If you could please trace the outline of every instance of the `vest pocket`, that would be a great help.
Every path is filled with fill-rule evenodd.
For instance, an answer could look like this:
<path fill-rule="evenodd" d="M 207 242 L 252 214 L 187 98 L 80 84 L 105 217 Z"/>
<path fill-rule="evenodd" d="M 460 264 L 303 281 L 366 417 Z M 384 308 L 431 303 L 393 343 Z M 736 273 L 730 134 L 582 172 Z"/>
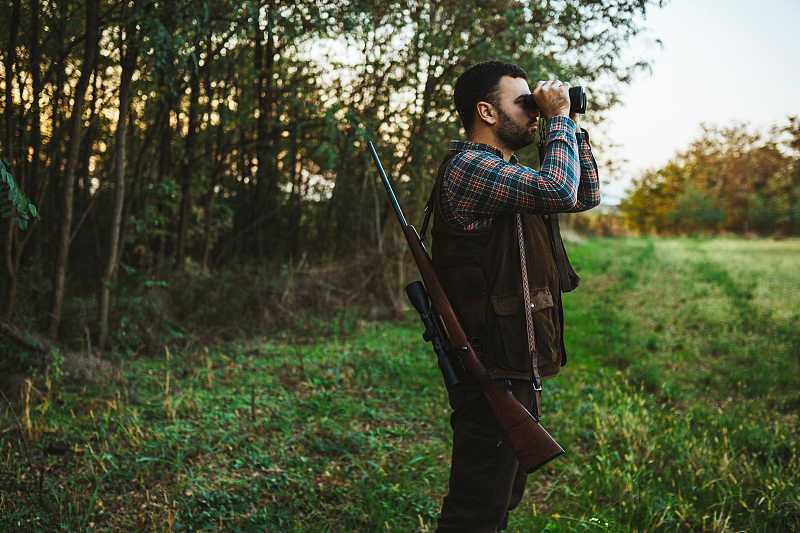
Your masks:
<path fill-rule="evenodd" d="M 524 372 L 531 372 L 531 362 L 529 355 L 523 299 L 519 294 L 492 296 L 491 301 L 497 323 L 495 331 L 498 338 L 495 345 L 500 349 L 495 350 L 498 366 Z M 555 324 L 555 309 L 552 294 L 548 287 L 531 289 L 531 300 L 536 348 L 538 352 L 540 369 L 549 363 L 560 363 L 560 353 Z"/>
<path fill-rule="evenodd" d="M 495 338 L 493 354 L 495 357 L 498 368 L 530 373 L 531 369 L 531 362 L 528 354 L 527 341 L 523 301 L 519 294 L 491 296 L 491 300 L 496 322 L 494 333 Z"/>
<path fill-rule="evenodd" d="M 542 367 L 548 360 L 560 366 L 560 357 L 559 340 L 556 333 L 556 311 L 551 291 L 548 286 L 541 288 L 535 288 L 531 290 L 531 296 L 532 314 L 537 348 L 540 357 L 539 366 Z"/>

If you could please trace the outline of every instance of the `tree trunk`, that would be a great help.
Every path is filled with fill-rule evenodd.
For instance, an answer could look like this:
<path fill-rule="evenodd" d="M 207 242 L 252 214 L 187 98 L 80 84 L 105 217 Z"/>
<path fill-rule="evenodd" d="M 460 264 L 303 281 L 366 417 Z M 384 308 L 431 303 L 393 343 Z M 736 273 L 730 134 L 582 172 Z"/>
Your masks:
<path fill-rule="evenodd" d="M 143 211 L 147 199 L 146 192 L 148 183 L 152 181 L 154 172 L 153 168 L 154 157 L 148 157 L 150 146 L 157 137 L 149 134 L 145 130 L 141 138 L 136 156 L 133 160 L 132 170 L 129 174 L 133 179 L 131 183 L 130 193 L 126 193 L 126 199 L 123 210 L 123 216 L 120 234 L 120 241 L 124 243 L 130 226 L 131 219 Z M 148 274 L 152 267 L 152 252 L 150 248 L 143 246 L 137 246 L 134 253 L 136 269 L 145 269 Z M 163 116 L 158 102 L 152 99 L 147 102 L 155 105 L 155 116 L 152 121 L 147 127 L 149 131 L 160 131 Z M 136 126 L 132 114 L 129 120 L 130 130 L 128 140 L 136 138 Z M 146 105 L 142 112 L 143 117 L 150 116 Z"/>
<path fill-rule="evenodd" d="M 158 149 L 157 182 L 161 183 L 170 178 L 173 167 L 172 144 L 172 129 L 171 120 L 173 108 L 173 97 L 167 96 L 163 104 L 164 120 L 162 129 L 160 133 L 160 139 Z M 158 241 L 157 254 L 155 267 L 157 275 L 161 272 L 164 262 L 164 258 L 166 254 L 167 228 L 159 228 L 157 231 Z M 163 209 L 163 205 L 159 204 L 159 210 Z"/>
<path fill-rule="evenodd" d="M 70 243 L 73 212 L 74 183 L 81 136 L 82 111 L 86 93 L 97 52 L 98 36 L 98 20 L 97 13 L 99 0 L 89 0 L 87 4 L 86 17 L 86 36 L 83 62 L 80 76 L 75 92 L 73 107 L 70 119 L 70 137 L 63 183 L 63 211 L 60 230 L 49 328 L 48 333 L 51 339 L 57 340 L 62 311 Z"/>
<path fill-rule="evenodd" d="M 122 60 L 122 69 L 119 92 L 119 117 L 115 133 L 115 162 L 114 167 L 115 185 L 113 197 L 113 211 L 111 223 L 111 231 L 107 265 L 102 279 L 99 310 L 99 334 L 98 345 L 102 351 L 106 346 L 108 339 L 108 319 L 110 304 L 111 285 L 114 280 L 120 256 L 120 232 L 125 195 L 126 140 L 128 114 L 130 99 L 129 89 L 137 58 L 137 37 L 134 23 L 130 23 L 126 31 L 126 39 L 125 50 Z M 128 20 L 135 21 L 139 4 L 138 0 L 133 7 L 133 12 Z"/>
<path fill-rule="evenodd" d="M 173 38 L 166 46 L 164 66 L 158 72 L 158 85 L 161 94 L 160 103 L 164 120 L 159 142 L 157 182 L 156 187 L 173 177 L 174 172 L 173 147 L 173 128 L 171 122 L 174 111 L 177 125 L 179 120 L 177 111 L 179 96 L 183 91 L 183 86 L 174 67 L 176 43 Z M 155 270 L 156 275 L 160 275 L 167 259 L 167 246 L 171 227 L 157 228 L 158 237 Z M 175 2 L 164 2 L 161 7 L 159 15 L 162 23 L 170 36 L 174 36 L 177 28 L 177 6 Z M 166 209 L 164 200 L 159 199 L 158 209 L 162 211 Z M 168 212 L 165 220 L 173 220 L 172 213 Z"/>
<path fill-rule="evenodd" d="M 98 114 L 98 98 L 102 85 L 102 79 L 95 65 L 95 71 L 91 83 L 92 95 L 90 100 L 88 126 L 81 144 L 79 159 L 78 175 L 76 176 L 77 188 L 81 194 L 74 203 L 75 207 L 81 206 L 83 211 L 72 232 L 72 241 L 77 236 L 86 220 L 90 217 L 97 203 L 102 198 L 99 194 L 103 184 L 92 195 L 91 168 L 91 161 L 95 137 L 101 138 L 101 131 Z M 94 244 L 94 255 L 91 261 L 93 265 L 101 265 L 103 256 L 101 240 L 102 229 L 99 224 L 90 224 L 90 231 L 92 235 Z M 106 173 L 104 163 L 103 170 L 95 169 L 95 173 L 102 176 Z M 113 167 L 114 162 L 112 157 L 111 166 Z M 89 259 L 85 256 L 84 261 Z M 101 272 L 97 272 L 98 277 Z"/>
<path fill-rule="evenodd" d="M 291 207 L 290 218 L 288 226 L 290 256 L 294 262 L 299 259 L 300 251 L 300 231 L 302 194 L 301 189 L 302 173 L 298 167 L 299 159 L 298 138 L 301 133 L 301 126 L 299 123 L 299 117 L 296 117 L 297 121 L 292 129 L 290 136 L 290 146 L 288 159 L 290 167 L 290 182 L 292 185 L 289 202 Z"/>
<path fill-rule="evenodd" d="M 13 87 L 14 73 L 16 58 L 17 35 L 19 24 L 20 0 L 15 0 L 12 5 L 8 39 L 8 47 L 4 58 L 5 68 L 5 108 L 4 112 L 5 124 L 5 145 L 4 156 L 8 161 L 12 169 L 15 169 L 16 158 L 14 151 L 15 138 L 14 117 Z"/>
<path fill-rule="evenodd" d="M 32 27 L 31 32 L 30 55 L 30 68 L 32 80 L 32 87 L 33 91 L 31 112 L 32 118 L 32 124 L 31 139 L 30 143 L 32 151 L 32 158 L 30 166 L 30 186 L 29 188 L 32 192 L 37 185 L 38 174 L 40 162 L 39 157 L 41 146 L 41 121 L 39 101 L 41 90 L 40 54 L 39 41 L 39 34 L 40 30 L 39 19 L 39 0 L 31 0 Z"/>
<path fill-rule="evenodd" d="M 14 263 L 14 243 L 16 235 L 15 227 L 11 220 L 7 220 L 6 237 L 4 250 L 5 262 L 8 277 L 5 306 L 3 315 L 7 320 L 12 316 L 16 301 L 17 283 L 17 270 Z"/>
<path fill-rule="evenodd" d="M 122 210 L 122 216 L 119 239 L 120 245 L 120 252 L 119 263 L 123 260 L 122 252 L 129 226 L 132 204 L 132 196 L 141 191 L 142 176 L 135 170 L 140 164 L 141 151 L 133 167 L 135 168 L 133 173 L 127 171 L 127 163 L 129 159 L 126 155 L 126 173 L 133 181 L 129 184 L 126 183 L 126 192 Z M 135 109 L 134 105 L 129 107 L 128 130 L 126 141 L 126 153 L 127 155 L 127 149 L 137 137 L 137 130 Z M 135 183 L 140 186 L 138 191 L 132 187 Z"/>
<path fill-rule="evenodd" d="M 208 187 L 204 205 L 204 234 L 203 241 L 202 266 L 203 271 L 208 272 L 211 253 L 211 230 L 216 192 L 216 187 L 224 170 L 224 164 L 226 155 L 224 146 L 225 122 L 226 115 L 222 108 L 223 103 L 219 109 L 219 123 L 216 130 L 216 140 L 207 134 L 206 155 L 214 153 L 214 167 L 209 178 Z M 206 69 L 204 77 L 204 83 L 206 94 L 208 98 L 208 125 L 209 133 L 211 127 L 210 122 L 213 109 L 212 103 L 214 99 L 214 95 L 210 79 L 210 70 Z M 230 80 L 226 80 L 225 89 L 221 90 L 221 100 L 225 100 Z M 206 56 L 211 60 L 211 53 Z M 207 48 L 210 50 L 210 40 Z M 212 147 L 215 141 L 216 148 Z"/>
<path fill-rule="evenodd" d="M 16 41 L 19 22 L 20 0 L 15 0 L 11 11 L 10 30 L 8 38 L 8 48 L 4 58 L 5 76 L 5 108 L 4 112 L 5 126 L 5 145 L 4 150 L 0 150 L 0 157 L 5 157 L 8 161 L 13 172 L 15 168 L 15 161 L 14 146 L 15 136 L 14 119 L 13 82 L 14 78 L 13 74 L 16 61 Z M 4 248 L 5 264 L 9 281 L 7 286 L 5 316 L 9 317 L 12 312 L 15 303 L 17 282 L 14 258 L 14 245 L 17 235 L 16 227 L 9 218 L 7 223 L 5 244 Z"/>
<path fill-rule="evenodd" d="M 197 122 L 200 86 L 198 69 L 197 65 L 191 65 L 190 88 L 191 94 L 190 98 L 185 158 L 181 178 L 181 198 L 179 228 L 177 238 L 176 262 L 175 266 L 178 271 L 183 271 L 185 265 L 186 243 L 192 206 L 191 186 L 192 176 L 198 167 L 195 160 L 195 153 Z"/>
<path fill-rule="evenodd" d="M 257 162 L 256 189 L 249 219 L 246 224 L 254 224 L 253 233 L 258 257 L 263 257 L 265 251 L 273 247 L 267 241 L 267 232 L 275 232 L 275 226 L 273 222 L 276 218 L 273 212 L 276 207 L 277 180 L 272 164 L 271 143 L 268 130 L 274 99 L 273 79 L 275 48 L 273 21 L 273 7 L 270 2 L 266 7 L 267 25 L 267 34 L 266 43 L 262 43 L 263 36 L 258 17 L 255 17 L 255 44 L 254 65 L 256 73 L 256 99 L 257 104 L 256 151 Z"/>
<path fill-rule="evenodd" d="M 50 137 L 46 146 L 43 170 L 43 177 L 40 183 L 32 184 L 36 187 L 35 202 L 40 211 L 52 213 L 52 217 L 41 217 L 37 219 L 38 228 L 33 243 L 32 264 L 54 264 L 56 255 L 52 245 L 54 240 L 56 217 L 59 209 L 57 203 L 57 177 L 62 174 L 61 170 L 62 152 L 62 141 L 64 126 L 64 116 L 62 112 L 62 105 L 66 80 L 66 61 L 62 61 L 53 67 L 55 74 L 55 84 L 49 107 L 51 111 L 49 123 Z M 64 17 L 57 17 L 52 26 L 57 53 L 62 57 L 66 56 L 65 29 L 66 23 Z M 53 192 L 49 197 L 47 193 L 52 186 Z M 48 304 L 42 302 L 42 307 Z"/>

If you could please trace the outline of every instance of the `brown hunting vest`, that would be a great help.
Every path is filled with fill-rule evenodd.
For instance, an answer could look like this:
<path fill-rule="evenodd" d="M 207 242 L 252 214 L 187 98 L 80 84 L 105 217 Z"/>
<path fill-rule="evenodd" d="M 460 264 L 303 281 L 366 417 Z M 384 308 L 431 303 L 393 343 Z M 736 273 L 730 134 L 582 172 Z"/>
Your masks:
<path fill-rule="evenodd" d="M 486 367 L 496 378 L 531 379 L 533 368 L 528 346 L 522 289 L 518 234 L 514 213 L 496 216 L 489 228 L 467 232 L 450 224 L 442 214 L 442 181 L 449 160 L 457 152 L 450 152 L 440 167 L 431 200 L 434 215 L 432 257 L 435 270 L 464 330 Z M 561 296 L 562 283 L 572 289 L 578 282 L 566 257 L 555 216 L 523 214 L 523 231 L 539 373 L 543 377 L 556 375 L 567 360 L 563 339 L 563 314 Z"/>

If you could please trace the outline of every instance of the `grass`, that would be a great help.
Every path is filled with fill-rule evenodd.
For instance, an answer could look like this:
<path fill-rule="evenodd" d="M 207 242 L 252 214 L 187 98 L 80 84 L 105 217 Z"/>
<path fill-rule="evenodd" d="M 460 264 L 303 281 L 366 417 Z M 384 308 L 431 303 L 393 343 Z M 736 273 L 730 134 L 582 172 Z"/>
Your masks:
<path fill-rule="evenodd" d="M 420 338 L 420 328 L 411 315 L 401 323 L 339 322 L 335 330 L 351 332 L 310 343 L 286 335 L 134 360 L 127 365 L 125 385 L 90 388 L 65 387 L 33 396 L 28 431 L 22 406 L 6 406 L 0 413 L 0 530 L 431 531 L 447 484 L 450 433 L 446 398 L 432 353 Z M 509 531 L 787 531 L 800 529 L 800 474 L 798 412 L 800 405 L 800 269 L 800 242 L 635 238 L 590 240 L 570 251 L 583 286 L 565 297 L 569 362 L 559 377 L 545 383 L 544 421 L 568 453 L 530 478 L 526 498 L 511 518 Z"/>

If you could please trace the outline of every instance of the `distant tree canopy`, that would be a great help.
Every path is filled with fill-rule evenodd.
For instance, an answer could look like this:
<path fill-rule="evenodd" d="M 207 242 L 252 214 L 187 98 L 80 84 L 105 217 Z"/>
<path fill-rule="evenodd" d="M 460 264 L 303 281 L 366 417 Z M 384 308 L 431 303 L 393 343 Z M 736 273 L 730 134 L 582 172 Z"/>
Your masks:
<path fill-rule="evenodd" d="M 0 12 L 1 157 L 7 159 L 21 190 L 39 209 L 41 216 L 24 230 L 3 220 L 5 316 L 15 313 L 19 273 L 26 272 L 28 314 L 47 317 L 49 336 L 57 339 L 65 293 L 98 289 L 101 345 L 109 299 L 119 269 L 162 277 L 189 267 L 207 272 L 249 259 L 279 263 L 304 257 L 346 257 L 358 250 L 399 249 L 388 229 L 387 205 L 365 149 L 365 137 L 372 135 L 411 215 L 419 212 L 448 139 L 459 136 L 459 125 L 451 103 L 454 80 L 469 64 L 491 58 L 515 62 L 527 69 L 532 80 L 557 78 L 588 86 L 594 110 L 604 110 L 617 101 L 617 85 L 603 91 L 592 84 L 600 78 L 625 83 L 647 62 L 622 63 L 621 51 L 639 31 L 647 11 L 663 0 L 533 1 L 391 1 L 147 0 L 107 1 L 4 0 Z"/>
<path fill-rule="evenodd" d="M 767 138 L 760 134 L 749 133 L 746 123 L 722 128 L 703 127 L 702 135 L 662 168 L 649 171 L 635 181 L 628 195 L 620 204 L 620 209 L 630 227 L 643 232 L 679 233 L 708 232 L 755 232 L 763 234 L 786 234 L 797 235 L 800 231 L 800 118 L 793 116 L 782 126 L 773 128 Z"/>

